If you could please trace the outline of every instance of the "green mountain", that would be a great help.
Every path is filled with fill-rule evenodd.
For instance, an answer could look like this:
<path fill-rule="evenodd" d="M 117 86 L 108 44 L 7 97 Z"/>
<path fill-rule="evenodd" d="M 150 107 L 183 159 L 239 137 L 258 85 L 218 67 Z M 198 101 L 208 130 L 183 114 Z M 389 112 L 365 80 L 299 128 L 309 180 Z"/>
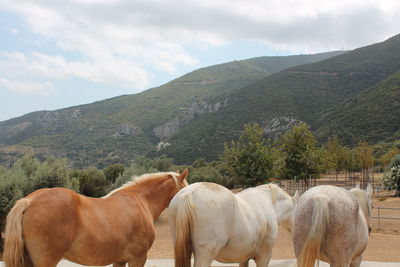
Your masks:
<path fill-rule="evenodd" d="M 41 111 L 30 113 L 20 117 L 0 122 L 0 163 L 8 164 L 21 155 L 27 153 L 34 153 L 41 158 L 50 155 L 68 157 L 77 166 L 96 165 L 100 167 L 117 162 L 127 163 L 137 156 L 155 151 L 155 147 L 159 143 L 159 149 L 167 144 L 158 142 L 168 140 L 177 134 L 185 125 L 189 125 L 193 120 L 204 115 L 216 113 L 228 105 L 226 96 L 233 92 L 267 76 L 297 65 L 315 62 L 345 53 L 341 51 L 311 55 L 305 55 L 281 57 L 263 57 L 227 63 L 204 68 L 194 71 L 157 88 L 153 88 L 138 94 L 121 96 L 106 100 L 84 105 L 53 111 Z"/>
<path fill-rule="evenodd" d="M 341 104 L 331 111 L 323 115 L 318 122 L 321 126 L 317 131 L 318 135 L 324 137 L 328 136 L 337 129 L 341 129 L 337 133 L 338 137 L 346 143 L 351 144 L 361 140 L 365 140 L 371 143 L 384 142 L 391 142 L 396 140 L 400 140 L 400 71 L 387 77 L 377 85 L 371 88 L 365 90 L 353 98 Z"/>
<path fill-rule="evenodd" d="M 255 82 L 238 90 L 223 94 L 212 100 L 217 102 L 225 99 L 227 105 L 213 114 L 206 114 L 194 120 L 183 128 L 168 141 L 172 144 L 161 152 L 173 157 L 178 162 L 190 162 L 196 158 L 216 159 L 223 149 L 223 143 L 237 137 L 238 133 L 243 129 L 243 124 L 255 121 L 264 127 L 266 134 L 276 133 L 285 130 L 291 124 L 301 121 L 307 122 L 320 139 L 324 139 L 331 135 L 341 136 L 346 145 L 353 145 L 360 140 L 367 140 L 373 142 L 380 140 L 390 140 L 399 136 L 399 127 L 398 118 L 400 97 L 396 85 L 398 74 L 400 70 L 400 34 L 383 42 L 358 49 L 315 63 L 290 68 Z"/>

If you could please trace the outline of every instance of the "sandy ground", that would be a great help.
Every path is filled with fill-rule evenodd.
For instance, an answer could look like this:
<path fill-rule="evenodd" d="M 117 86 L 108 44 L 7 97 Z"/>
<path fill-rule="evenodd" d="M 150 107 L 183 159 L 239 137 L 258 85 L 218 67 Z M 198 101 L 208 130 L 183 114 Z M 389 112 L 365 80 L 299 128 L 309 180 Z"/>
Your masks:
<path fill-rule="evenodd" d="M 400 262 L 400 220 L 381 220 L 381 230 L 377 230 L 377 220 L 374 220 L 374 225 L 375 229 L 372 233 L 369 240 L 367 248 L 364 254 L 363 260 L 368 261 L 391 262 Z M 173 259 L 173 250 L 168 226 L 167 211 L 165 211 L 156 223 L 156 239 L 149 253 L 149 259 Z M 291 233 L 290 235 L 286 230 L 280 229 L 278 240 L 273 250 L 272 259 L 290 259 L 295 257 L 292 245 Z M 376 206 L 395 207 L 400 207 L 400 199 L 391 199 L 373 204 Z M 385 211 L 385 216 L 400 217 L 400 211 Z M 377 212 L 374 208 L 373 215 Z"/>
<path fill-rule="evenodd" d="M 175 262 L 171 259 L 148 259 L 146 262 L 145 267 L 173 267 Z M 399 267 L 399 263 L 377 262 L 373 262 L 366 261 L 362 262 L 360 267 Z M 292 267 L 294 260 L 271 260 L 269 267 Z M 63 260 L 56 267 L 83 267 L 85 266 L 73 263 Z M 238 265 L 229 264 L 225 264 L 218 262 L 214 261 L 211 266 L 226 267 L 232 267 Z M 329 264 L 324 262 L 320 262 L 319 267 L 329 267 Z M 256 266 L 253 261 L 250 261 L 249 266 L 254 267 Z M 0 262 L 0 267 L 5 267 L 4 263 Z M 93 265 L 88 267 L 94 267 Z M 111 265 L 106 266 L 111 267 Z"/>

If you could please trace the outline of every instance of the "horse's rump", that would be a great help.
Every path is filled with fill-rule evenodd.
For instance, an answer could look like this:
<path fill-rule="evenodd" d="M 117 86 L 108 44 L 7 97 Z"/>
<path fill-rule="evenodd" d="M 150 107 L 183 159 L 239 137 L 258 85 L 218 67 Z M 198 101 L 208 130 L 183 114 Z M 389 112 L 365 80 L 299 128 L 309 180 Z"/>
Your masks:
<path fill-rule="evenodd" d="M 360 207 L 360 202 L 352 195 L 351 191 L 333 186 L 316 186 L 305 192 L 301 197 L 296 208 L 294 237 L 293 237 L 295 253 L 298 260 L 298 266 L 313 266 L 316 260 L 320 259 L 329 263 L 346 266 L 356 258 L 361 255 L 365 248 L 367 239 L 364 235 L 368 236 L 368 231 L 365 219 Z"/>
<path fill-rule="evenodd" d="M 314 266 L 316 259 L 317 261 L 320 257 L 321 248 L 325 239 L 326 231 L 329 224 L 329 209 L 328 205 L 329 201 L 329 197 L 322 194 L 318 194 L 312 198 L 313 206 L 311 228 L 307 238 L 304 244 L 301 252 L 298 258 L 298 267 L 305 267 Z"/>

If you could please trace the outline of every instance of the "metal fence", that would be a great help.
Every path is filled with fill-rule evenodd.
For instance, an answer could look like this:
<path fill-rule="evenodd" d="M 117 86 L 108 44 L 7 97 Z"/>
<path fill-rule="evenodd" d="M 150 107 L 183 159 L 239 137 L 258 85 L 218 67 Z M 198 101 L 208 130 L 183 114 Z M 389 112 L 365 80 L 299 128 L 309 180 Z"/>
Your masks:
<path fill-rule="evenodd" d="M 373 206 L 373 209 L 377 209 L 377 216 L 372 216 L 373 219 L 377 219 L 378 225 L 378 229 L 381 229 L 381 220 L 400 220 L 400 217 L 395 217 L 389 216 L 391 217 L 385 216 L 381 216 L 381 210 L 394 210 L 399 211 L 399 215 L 400 213 L 400 208 L 394 207 L 385 207 Z"/>
<path fill-rule="evenodd" d="M 315 186 L 322 185 L 331 185 L 341 187 L 346 189 L 350 189 L 355 187 L 359 182 L 355 179 L 346 179 L 348 178 L 340 179 L 333 179 L 326 178 L 322 179 L 318 179 L 314 180 L 314 179 L 307 181 L 302 180 L 300 181 L 294 181 L 290 180 L 278 181 L 279 185 L 286 191 L 290 194 L 293 194 L 297 190 L 302 194 L 310 188 Z M 369 182 L 373 186 L 375 195 L 385 194 L 387 195 L 389 194 L 388 190 L 384 188 L 381 184 L 378 179 L 370 180 Z M 361 187 L 366 186 L 366 185 L 361 184 Z M 389 192 L 394 195 L 394 191 Z"/>
<path fill-rule="evenodd" d="M 346 177 L 339 177 L 341 178 L 330 176 L 324 177 L 320 179 L 311 179 L 307 181 L 301 180 L 297 181 L 289 180 L 277 181 L 278 184 L 290 194 L 292 194 L 297 190 L 301 193 L 303 193 L 310 188 L 314 186 L 321 185 L 332 185 L 348 189 L 354 188 L 358 183 L 364 190 L 369 182 L 372 186 L 374 191 L 374 196 L 378 198 L 383 198 L 395 195 L 397 187 L 388 188 L 383 186 L 379 179 L 377 174 L 371 176 L 366 180 L 362 180 L 359 175 L 357 175 Z"/>

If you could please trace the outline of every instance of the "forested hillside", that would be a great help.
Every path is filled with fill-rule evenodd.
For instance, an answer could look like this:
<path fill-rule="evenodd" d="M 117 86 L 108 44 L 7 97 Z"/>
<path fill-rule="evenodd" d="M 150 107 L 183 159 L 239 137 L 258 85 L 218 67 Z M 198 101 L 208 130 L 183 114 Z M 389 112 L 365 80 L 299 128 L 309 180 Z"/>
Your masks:
<path fill-rule="evenodd" d="M 223 149 L 223 143 L 235 138 L 242 128 L 244 123 L 256 122 L 262 125 L 268 134 L 272 130 L 286 129 L 287 124 L 299 121 L 304 121 L 323 139 L 333 135 L 341 136 L 346 145 L 352 146 L 362 139 L 372 142 L 395 139 L 399 130 L 398 116 L 394 118 L 399 110 L 400 97 L 396 84 L 396 72 L 400 71 L 400 34 L 384 42 L 357 49 L 341 55 L 319 62 L 290 68 L 279 73 L 272 75 L 234 92 L 219 97 L 219 99 L 228 99 L 228 105 L 212 115 L 207 114 L 190 123 L 170 140 L 172 145 L 163 151 L 180 162 L 190 162 L 196 158 L 201 157 L 211 160 L 216 159 Z"/>
<path fill-rule="evenodd" d="M 400 139 L 400 72 L 391 75 L 375 86 L 364 91 L 355 97 L 337 107 L 323 116 L 317 123 L 321 124 L 317 131 L 320 136 L 325 137 L 329 136 L 333 131 L 337 131 L 337 136 L 345 143 L 351 144 L 361 139 L 366 140 L 371 143 L 384 142 L 391 142 Z"/>
<path fill-rule="evenodd" d="M 214 98 L 239 89 L 267 76 L 293 66 L 322 60 L 343 53 L 342 51 L 312 55 L 305 55 L 281 57 L 263 57 L 217 65 L 197 70 L 185 75 L 162 86 L 148 90 L 138 94 L 121 96 L 106 100 L 84 105 L 53 111 L 39 111 L 6 121 L 0 123 L 0 163 L 9 164 L 28 152 L 43 157 L 50 155 L 67 157 L 77 166 L 96 165 L 100 167 L 115 163 L 122 163 L 127 164 L 138 155 L 154 152 L 159 142 L 168 140 L 173 136 L 183 127 L 202 114 L 214 113 L 228 104 L 225 97 L 214 100 Z"/>

